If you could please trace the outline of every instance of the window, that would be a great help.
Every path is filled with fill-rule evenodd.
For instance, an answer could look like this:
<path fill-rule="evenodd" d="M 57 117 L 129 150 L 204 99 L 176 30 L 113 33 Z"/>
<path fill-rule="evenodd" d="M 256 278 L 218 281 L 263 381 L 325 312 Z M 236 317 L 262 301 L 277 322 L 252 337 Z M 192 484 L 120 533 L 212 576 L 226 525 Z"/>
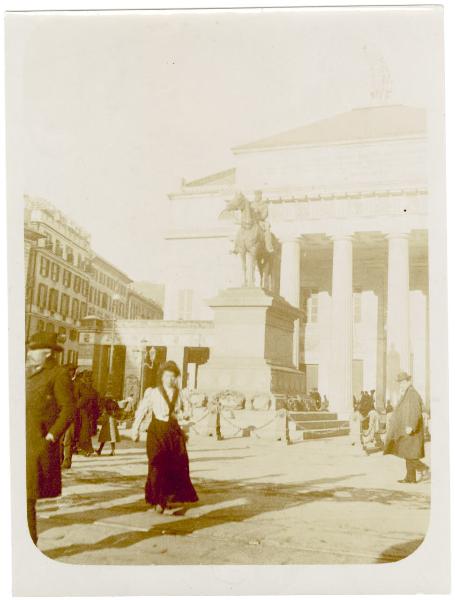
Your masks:
<path fill-rule="evenodd" d="M 82 258 L 80 254 L 78 254 L 77 264 L 80 269 L 82 266 Z"/>
<path fill-rule="evenodd" d="M 51 278 L 54 282 L 58 282 L 59 280 L 60 271 L 60 267 L 58 264 L 54 263 L 52 263 L 51 268 Z"/>
<path fill-rule="evenodd" d="M 63 282 L 66 288 L 67 287 L 71 287 L 72 275 L 73 274 L 69 271 L 65 269 L 63 272 Z"/>
<path fill-rule="evenodd" d="M 94 288 L 91 286 L 90 285 L 89 292 L 89 301 L 91 304 L 94 300 L 93 301 L 94 293 Z"/>
<path fill-rule="evenodd" d="M 48 250 L 52 251 L 53 247 L 52 237 L 48 234 L 45 234 L 46 238 L 44 242 L 44 246 L 46 250 Z"/>
<path fill-rule="evenodd" d="M 60 326 L 58 329 L 58 335 L 66 338 L 66 328 Z"/>
<path fill-rule="evenodd" d="M 62 293 L 61 298 L 61 308 L 60 312 L 64 320 L 68 315 L 69 311 L 69 301 L 70 299 L 68 295 L 64 293 Z"/>
<path fill-rule="evenodd" d="M 185 289 L 187 290 L 180 290 L 178 297 L 178 320 L 190 320 L 192 317 L 193 291 L 194 290 Z"/>
<path fill-rule="evenodd" d="M 40 320 L 38 320 L 37 323 L 37 332 L 41 332 L 44 331 L 45 327 L 44 321 Z"/>
<path fill-rule="evenodd" d="M 87 313 L 87 305 L 85 302 L 81 302 L 80 307 L 80 319 L 82 319 L 86 317 Z"/>
<path fill-rule="evenodd" d="M 46 325 L 46 332 L 51 333 L 55 333 L 55 326 L 52 322 L 48 322 Z"/>
<path fill-rule="evenodd" d="M 47 294 L 47 286 L 43 284 L 39 284 L 38 289 L 37 303 L 40 308 L 45 308 L 46 306 Z"/>
<path fill-rule="evenodd" d="M 74 256 L 72 248 L 67 246 L 66 249 L 66 260 L 71 264 L 75 263 L 74 262 Z"/>
<path fill-rule="evenodd" d="M 52 287 L 49 291 L 48 298 L 48 307 L 49 311 L 53 312 L 57 312 L 58 308 L 58 302 L 59 294 L 57 290 L 53 288 Z"/>
<path fill-rule="evenodd" d="M 362 293 L 360 289 L 355 287 L 353 295 L 353 302 L 354 322 L 359 324 L 362 320 Z"/>
<path fill-rule="evenodd" d="M 78 341 L 78 331 L 75 329 L 71 329 L 69 333 L 69 337 L 70 341 Z"/>
<path fill-rule="evenodd" d="M 49 275 L 49 261 L 46 257 L 41 257 L 40 260 L 40 275 L 46 277 Z"/>
<path fill-rule="evenodd" d="M 82 280 L 82 293 L 85 297 L 88 295 L 89 285 L 88 281 L 86 280 Z"/>
<path fill-rule="evenodd" d="M 55 243 L 55 254 L 58 256 L 62 257 L 63 255 L 63 248 L 61 244 L 60 240 L 57 239 Z"/>
<path fill-rule="evenodd" d="M 73 299 L 72 302 L 71 313 L 71 317 L 74 321 L 78 320 L 79 316 L 79 302 L 77 299 Z"/>
<path fill-rule="evenodd" d="M 80 293 L 81 287 L 81 279 L 79 276 L 75 276 L 74 279 L 74 290 L 76 293 Z"/>

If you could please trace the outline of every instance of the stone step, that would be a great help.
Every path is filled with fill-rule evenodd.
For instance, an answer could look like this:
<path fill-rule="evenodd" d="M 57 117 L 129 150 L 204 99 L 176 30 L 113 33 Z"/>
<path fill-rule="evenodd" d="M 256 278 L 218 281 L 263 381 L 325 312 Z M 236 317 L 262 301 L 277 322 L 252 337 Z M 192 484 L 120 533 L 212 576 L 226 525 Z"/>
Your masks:
<path fill-rule="evenodd" d="M 303 441 L 304 440 L 308 440 L 326 438 L 338 436 L 344 436 L 349 435 L 349 427 L 345 427 L 338 429 L 327 429 L 307 430 L 301 431 Z"/>
<path fill-rule="evenodd" d="M 337 413 L 313 411 L 309 412 L 293 412 L 289 411 L 289 416 L 295 421 L 336 421 L 338 417 Z"/>
<path fill-rule="evenodd" d="M 349 421 L 332 420 L 330 421 L 303 421 L 295 423 L 296 430 L 303 430 L 308 431 L 313 430 L 336 429 L 344 428 L 349 427 Z"/>

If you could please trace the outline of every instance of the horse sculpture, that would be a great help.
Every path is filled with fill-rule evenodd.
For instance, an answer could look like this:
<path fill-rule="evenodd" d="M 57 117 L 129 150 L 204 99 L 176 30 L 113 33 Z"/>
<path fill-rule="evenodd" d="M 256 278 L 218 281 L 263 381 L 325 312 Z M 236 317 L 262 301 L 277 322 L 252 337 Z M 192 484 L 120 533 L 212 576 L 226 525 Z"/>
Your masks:
<path fill-rule="evenodd" d="M 277 241 L 274 235 L 270 234 L 273 248 L 268 249 L 265 237 L 266 233 L 261 223 L 261 219 L 249 200 L 239 191 L 229 203 L 219 216 L 221 217 L 230 212 L 240 211 L 241 216 L 239 229 L 236 236 L 234 252 L 240 256 L 241 260 L 243 275 L 243 286 L 255 286 L 255 270 L 257 267 L 259 274 L 261 287 L 268 290 L 272 290 L 272 270 L 275 251 L 277 247 Z"/>

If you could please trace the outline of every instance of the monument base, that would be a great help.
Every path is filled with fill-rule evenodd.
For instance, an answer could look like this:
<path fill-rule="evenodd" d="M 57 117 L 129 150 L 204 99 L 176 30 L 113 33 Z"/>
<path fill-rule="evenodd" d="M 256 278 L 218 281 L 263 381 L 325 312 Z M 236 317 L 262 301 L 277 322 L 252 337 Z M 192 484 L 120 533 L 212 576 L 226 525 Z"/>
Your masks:
<path fill-rule="evenodd" d="M 214 311 L 214 340 L 209 361 L 200 368 L 198 376 L 198 389 L 210 395 L 226 390 L 236 391 L 244 395 L 246 400 L 263 395 L 269 395 L 274 406 L 277 398 L 305 393 L 305 375 L 292 364 L 293 352 L 294 323 L 301 313 L 282 298 L 260 288 L 231 288 L 224 290 L 208 303 Z"/>

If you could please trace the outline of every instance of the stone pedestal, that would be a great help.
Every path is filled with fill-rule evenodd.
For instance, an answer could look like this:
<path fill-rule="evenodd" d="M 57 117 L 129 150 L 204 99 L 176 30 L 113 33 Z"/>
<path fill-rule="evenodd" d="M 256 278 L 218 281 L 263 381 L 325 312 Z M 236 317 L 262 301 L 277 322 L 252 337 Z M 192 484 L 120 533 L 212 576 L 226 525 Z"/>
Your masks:
<path fill-rule="evenodd" d="M 300 317 L 300 311 L 282 298 L 260 288 L 231 288 L 223 290 L 217 297 L 208 302 L 214 313 L 214 342 L 211 349 L 209 361 L 200 368 L 198 379 L 198 389 L 211 395 L 224 390 L 232 390 L 240 392 L 248 399 L 261 394 L 270 394 L 272 401 L 281 396 L 304 393 L 305 387 L 304 374 L 294 367 L 293 358 L 294 321 Z"/>

